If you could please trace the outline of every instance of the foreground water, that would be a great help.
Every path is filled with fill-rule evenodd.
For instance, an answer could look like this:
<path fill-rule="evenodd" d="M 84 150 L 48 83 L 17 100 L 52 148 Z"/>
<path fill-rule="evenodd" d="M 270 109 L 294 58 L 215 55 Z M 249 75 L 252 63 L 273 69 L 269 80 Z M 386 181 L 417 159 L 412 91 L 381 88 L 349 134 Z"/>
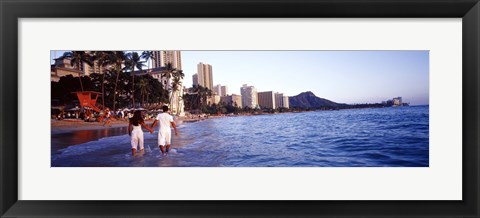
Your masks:
<path fill-rule="evenodd" d="M 52 135 L 52 167 L 59 167 L 125 167 L 129 166 L 138 167 L 143 166 L 154 167 L 158 166 L 197 167 L 241 166 L 250 167 L 264 166 L 281 167 L 291 166 L 296 167 L 314 166 L 337 167 L 385 166 L 398 167 L 429 167 L 429 106 L 417 106 L 415 107 L 402 107 L 294 113 L 236 117 L 228 117 L 183 124 L 179 126 L 180 135 L 172 140 L 173 150 L 164 158 L 157 147 L 157 134 L 145 133 L 145 152 L 132 158 L 131 153 L 130 138 L 126 133 L 126 129 L 106 130 L 96 130 L 89 132 Z M 92 136 L 107 136 L 94 141 L 82 142 Z M 118 134 L 120 130 L 124 135 L 108 136 Z"/>

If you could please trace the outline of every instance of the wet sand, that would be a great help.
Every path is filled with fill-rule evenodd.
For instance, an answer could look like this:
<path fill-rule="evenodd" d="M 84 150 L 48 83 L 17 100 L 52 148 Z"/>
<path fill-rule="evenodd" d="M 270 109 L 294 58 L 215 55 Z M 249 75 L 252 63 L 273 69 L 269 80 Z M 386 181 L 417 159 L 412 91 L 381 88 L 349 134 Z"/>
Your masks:
<path fill-rule="evenodd" d="M 128 122 L 125 120 L 113 120 L 110 125 L 105 125 L 104 127 L 102 122 L 85 122 L 82 120 L 68 119 L 64 119 L 66 120 L 52 120 L 51 123 L 51 135 L 72 132 L 82 130 L 99 130 L 104 129 L 124 127 L 128 127 Z"/>
<path fill-rule="evenodd" d="M 51 120 L 51 134 L 53 135 L 65 133 L 70 133 L 78 131 L 87 130 L 100 130 L 114 128 L 128 128 L 128 120 L 112 120 L 111 124 L 103 126 L 103 122 L 84 122 L 83 120 L 69 119 L 64 120 Z M 184 122 L 195 122 L 203 120 L 217 118 L 226 117 L 228 116 L 210 116 L 206 117 L 175 117 L 175 123 L 180 126 Z M 153 120 L 148 120 L 144 122 L 148 125 L 151 125 L 153 122 Z"/>
<path fill-rule="evenodd" d="M 55 120 L 51 120 L 51 134 L 53 135 L 65 133 L 70 133 L 79 131 L 90 130 L 100 130 L 116 128 L 128 128 L 128 122 L 124 120 L 116 120 L 112 121 L 110 125 L 103 126 L 103 122 L 85 122 L 81 120 L 60 120 L 62 121 Z M 153 119 L 145 122 L 147 125 L 151 125 L 153 123 Z"/>
<path fill-rule="evenodd" d="M 128 122 L 125 120 L 113 120 L 110 125 L 103 126 L 103 122 L 85 122 L 81 120 L 69 119 L 63 120 L 51 120 L 51 127 L 52 152 L 56 152 L 56 150 L 65 148 L 69 146 L 75 145 L 97 140 L 102 138 L 128 134 Z M 203 120 L 208 118 L 194 119 L 180 118 L 175 120 L 177 125 L 182 125 L 182 123 L 194 122 Z M 150 126 L 154 120 L 150 120 L 145 123 Z M 210 117 L 207 119 L 216 118 L 214 117 Z M 154 128 L 158 128 L 158 126 Z"/>
<path fill-rule="evenodd" d="M 61 132 L 57 132 L 56 134 L 52 134 L 51 139 L 51 145 L 52 145 L 51 149 L 52 153 L 57 151 L 57 150 L 65 148 L 74 145 L 81 144 L 92 141 L 97 140 L 101 138 L 114 136 L 128 134 L 127 130 L 127 126 L 119 127 L 112 127 L 105 128 L 101 129 L 80 129 Z"/>
<path fill-rule="evenodd" d="M 70 120 L 67 119 L 63 120 L 51 120 L 51 139 L 52 145 L 51 149 L 52 153 L 60 149 L 70 146 L 85 143 L 91 141 L 97 140 L 101 138 L 115 136 L 119 135 L 128 134 L 128 122 L 125 120 L 113 120 L 110 125 L 103 126 L 103 122 L 85 122 L 82 120 L 78 120 L 72 119 Z M 146 124 L 151 125 L 152 121 L 147 121 Z"/>
<path fill-rule="evenodd" d="M 53 153 L 60 149 L 70 146 L 84 143 L 101 139 L 102 138 L 128 134 L 128 122 L 125 120 L 112 120 L 111 124 L 103 126 L 103 122 L 85 122 L 82 120 L 67 119 L 63 120 L 51 120 L 51 138 L 52 146 L 51 152 Z M 182 125 L 184 123 L 195 122 L 214 118 L 229 117 L 227 116 L 209 116 L 207 117 L 188 117 L 176 118 L 174 122 L 178 125 Z M 144 123 L 150 126 L 153 122 L 153 120 L 149 120 Z M 154 128 L 158 128 L 158 126 Z"/>

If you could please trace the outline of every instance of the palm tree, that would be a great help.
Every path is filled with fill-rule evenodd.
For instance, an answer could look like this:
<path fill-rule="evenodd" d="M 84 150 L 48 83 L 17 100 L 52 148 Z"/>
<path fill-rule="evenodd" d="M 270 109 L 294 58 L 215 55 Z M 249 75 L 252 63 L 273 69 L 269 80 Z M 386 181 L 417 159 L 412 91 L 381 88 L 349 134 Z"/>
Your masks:
<path fill-rule="evenodd" d="M 109 58 L 114 65 L 116 74 L 116 78 L 115 83 L 113 97 L 113 111 L 116 111 L 116 99 L 118 84 L 119 77 L 120 73 L 125 69 L 123 67 L 125 59 L 125 53 L 122 51 L 114 51 L 110 53 L 109 54 Z"/>
<path fill-rule="evenodd" d="M 179 114 L 180 100 L 180 93 L 176 93 L 179 92 L 181 87 L 182 87 L 182 81 L 184 77 L 184 74 L 182 70 L 174 70 L 172 76 L 172 81 L 171 85 L 172 91 L 169 102 L 173 103 L 172 102 L 174 97 L 176 96 L 177 102 L 176 100 L 177 106 L 177 115 Z"/>
<path fill-rule="evenodd" d="M 191 93 L 195 95 L 194 96 L 192 103 L 192 108 L 199 109 L 201 104 L 201 100 L 200 91 L 201 91 L 203 87 L 199 85 L 194 85 L 190 90 Z"/>
<path fill-rule="evenodd" d="M 165 65 L 165 68 L 162 72 L 162 78 L 165 78 L 166 81 L 165 84 L 161 84 L 165 86 L 165 91 L 169 94 L 170 94 L 170 90 L 169 89 L 171 88 L 169 82 L 170 84 L 170 78 L 172 78 L 173 71 L 176 69 L 172 67 L 172 63 L 167 63 L 167 65 Z M 169 102 L 167 103 L 172 103 L 170 102 Z"/>
<path fill-rule="evenodd" d="M 91 63 L 90 55 L 84 51 L 72 51 L 70 52 L 66 52 L 63 54 L 63 58 L 70 58 L 71 60 L 71 65 L 79 71 L 78 74 L 78 75 L 80 82 L 81 87 L 81 91 L 84 91 L 81 76 L 81 64 L 86 63 L 90 66 L 92 66 L 92 61 Z"/>
<path fill-rule="evenodd" d="M 162 83 L 163 86 L 164 84 L 164 89 L 168 95 L 169 96 L 170 96 L 170 78 L 171 78 L 173 73 L 175 69 L 173 68 L 171 63 L 167 63 L 164 70 L 163 69 L 161 74 L 162 78 L 162 81 L 164 77 L 165 79 L 165 84 Z M 166 97 L 169 102 L 166 103 L 171 103 L 170 101 L 170 97 Z"/>
<path fill-rule="evenodd" d="M 207 98 L 212 96 L 213 93 L 212 90 L 211 90 L 206 87 L 204 87 L 201 93 L 202 99 L 202 108 L 206 106 L 207 106 Z"/>
<path fill-rule="evenodd" d="M 150 68 L 150 64 L 149 60 L 153 60 L 154 56 L 154 55 L 153 51 L 143 51 L 141 55 L 141 58 L 145 59 L 146 63 L 147 61 L 147 66 L 148 70 L 152 69 Z"/>
<path fill-rule="evenodd" d="M 165 70 L 162 71 L 162 77 L 166 79 L 165 89 L 167 92 L 167 93 L 171 94 L 169 99 L 169 103 L 171 103 L 172 98 L 174 89 L 173 89 L 172 85 L 174 84 L 170 84 L 170 79 L 175 76 L 181 78 L 182 80 L 184 76 L 183 71 L 179 70 L 175 69 L 171 63 L 167 63 L 165 67 Z"/>
<path fill-rule="evenodd" d="M 162 77 L 165 78 L 166 78 L 167 83 L 165 88 L 168 90 L 168 84 L 175 70 L 176 70 L 171 63 L 167 63 L 165 67 L 165 70 L 162 71 Z"/>
<path fill-rule="evenodd" d="M 101 86 L 102 94 L 102 107 L 105 107 L 105 85 L 104 87 L 105 81 L 105 76 L 106 72 L 102 72 L 102 68 L 111 64 L 110 56 L 108 52 L 100 51 L 94 51 L 92 57 L 92 62 L 94 63 L 96 62 L 99 67 L 100 73 L 101 75 L 102 73 L 102 82 Z"/>
<path fill-rule="evenodd" d="M 145 107 L 144 101 L 146 93 L 150 92 L 149 91 L 149 83 L 147 79 L 145 78 L 141 78 L 138 84 L 137 84 L 139 87 L 141 94 L 142 103 L 142 107 Z M 148 103 L 148 98 L 147 101 Z"/>
<path fill-rule="evenodd" d="M 201 110 L 202 110 L 205 105 L 206 107 L 207 99 L 207 98 L 212 96 L 212 92 L 211 90 L 207 88 L 202 86 L 197 85 L 192 87 L 192 92 L 197 94 L 196 95 L 194 102 L 193 100 L 194 103 L 198 102 L 197 108 Z"/>
<path fill-rule="evenodd" d="M 179 95 L 177 92 L 179 88 L 182 84 L 182 82 L 179 77 L 173 77 L 172 82 L 172 91 L 169 102 L 172 104 L 174 103 L 173 101 L 174 97 L 178 94 Z M 176 102 L 177 104 L 176 108 L 177 116 L 179 113 L 179 105 L 180 99 L 178 98 L 179 96 L 176 98 Z"/>
<path fill-rule="evenodd" d="M 130 72 L 132 76 L 132 104 L 134 109 L 135 107 L 135 94 L 134 96 L 135 88 L 135 70 L 136 68 L 140 70 L 142 73 L 142 69 L 145 65 L 144 66 L 144 61 L 142 61 L 140 55 L 136 52 L 132 52 L 127 54 L 126 64 L 126 68 L 130 69 Z"/>

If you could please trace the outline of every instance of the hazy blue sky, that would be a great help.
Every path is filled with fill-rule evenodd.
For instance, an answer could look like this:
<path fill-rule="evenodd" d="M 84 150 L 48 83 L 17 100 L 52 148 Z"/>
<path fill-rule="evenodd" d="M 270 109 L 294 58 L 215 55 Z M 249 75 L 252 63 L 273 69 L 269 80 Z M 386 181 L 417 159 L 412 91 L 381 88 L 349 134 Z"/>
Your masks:
<path fill-rule="evenodd" d="M 185 75 L 184 86 L 191 87 L 192 83 L 192 75 L 197 72 L 197 63 L 202 62 L 212 65 L 213 73 L 213 84 L 227 85 L 230 93 L 240 94 L 240 88 L 242 84 L 254 85 L 258 91 L 271 91 L 280 92 L 290 96 L 296 95 L 302 92 L 311 91 L 316 95 L 340 103 L 374 103 L 401 96 L 405 102 L 409 102 L 413 105 L 429 104 L 429 51 L 423 51 L 182 51 L 182 65 Z M 51 57 L 60 55 L 64 52 L 52 53 Z"/>

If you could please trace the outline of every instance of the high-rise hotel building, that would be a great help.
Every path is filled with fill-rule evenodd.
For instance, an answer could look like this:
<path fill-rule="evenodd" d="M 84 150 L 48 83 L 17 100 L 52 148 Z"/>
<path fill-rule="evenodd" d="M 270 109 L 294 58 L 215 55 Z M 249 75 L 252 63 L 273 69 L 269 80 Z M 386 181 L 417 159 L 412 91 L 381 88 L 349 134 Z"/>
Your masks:
<path fill-rule="evenodd" d="M 153 68 L 160 68 L 165 67 L 169 64 L 171 64 L 171 67 L 177 70 L 182 70 L 181 51 L 168 51 L 153 51 Z M 172 90 L 171 97 L 172 101 L 170 104 L 170 109 L 173 113 L 178 115 L 183 116 L 184 112 L 183 93 L 183 79 L 179 81 L 182 83 L 176 90 Z M 161 82 L 164 87 L 171 88 L 172 82 L 172 78 L 169 79 L 165 78 L 161 78 Z"/>
<path fill-rule="evenodd" d="M 219 85 L 214 86 L 214 94 L 215 94 L 222 97 L 225 96 L 227 96 L 228 92 L 228 87 L 226 86 L 222 86 L 221 84 L 217 84 Z"/>
<path fill-rule="evenodd" d="M 192 76 L 193 86 L 198 86 L 199 85 L 198 78 L 198 74 L 193 74 Z"/>
<path fill-rule="evenodd" d="M 289 102 L 288 96 L 284 96 L 283 93 L 277 93 L 279 92 L 275 93 L 275 100 L 276 108 L 289 108 L 289 104 L 288 100 Z"/>
<path fill-rule="evenodd" d="M 171 63 L 173 68 L 179 69 L 181 70 L 182 69 L 181 52 L 182 51 L 154 51 L 153 54 L 153 67 L 156 68 L 164 67 L 169 63 Z"/>
<path fill-rule="evenodd" d="M 242 103 L 242 97 L 241 95 L 231 94 L 233 95 L 222 96 L 220 102 L 223 102 L 227 104 L 231 104 L 233 106 L 240 107 L 238 108 L 243 108 Z"/>
<path fill-rule="evenodd" d="M 182 70 L 181 53 L 180 51 L 153 51 L 153 68 L 159 68 L 166 67 L 168 63 L 170 63 L 172 68 L 174 68 L 178 70 Z M 167 81 L 167 78 L 162 78 L 162 85 L 166 86 L 170 89 L 171 81 Z"/>
<path fill-rule="evenodd" d="M 284 108 L 289 108 L 289 97 L 287 96 L 283 96 L 283 104 L 282 104 Z"/>
<path fill-rule="evenodd" d="M 274 92 L 272 91 L 267 91 L 265 92 L 258 92 L 258 103 L 261 109 L 275 109 L 276 107 L 276 97 Z"/>
<path fill-rule="evenodd" d="M 212 66 L 208 64 L 205 64 L 201 62 L 197 65 L 197 73 L 198 85 L 208 88 L 210 90 L 214 91 L 213 83 Z M 194 77 L 195 79 L 195 74 Z"/>
<path fill-rule="evenodd" d="M 245 84 L 240 88 L 242 99 L 242 106 L 245 107 L 256 108 L 258 105 L 257 97 L 258 97 L 256 88 L 253 86 L 249 86 L 246 84 Z"/>
<path fill-rule="evenodd" d="M 213 91 L 215 92 L 213 94 L 215 95 L 222 96 L 221 93 L 221 85 L 219 84 L 217 85 L 215 85 Z"/>
<path fill-rule="evenodd" d="M 219 96 L 227 96 L 228 94 L 228 87 L 226 86 L 221 86 L 221 95 Z"/>

